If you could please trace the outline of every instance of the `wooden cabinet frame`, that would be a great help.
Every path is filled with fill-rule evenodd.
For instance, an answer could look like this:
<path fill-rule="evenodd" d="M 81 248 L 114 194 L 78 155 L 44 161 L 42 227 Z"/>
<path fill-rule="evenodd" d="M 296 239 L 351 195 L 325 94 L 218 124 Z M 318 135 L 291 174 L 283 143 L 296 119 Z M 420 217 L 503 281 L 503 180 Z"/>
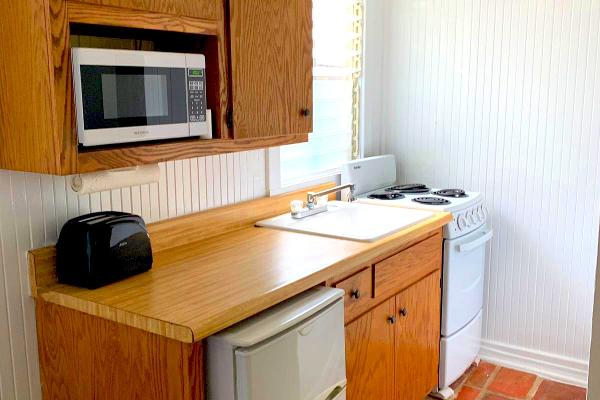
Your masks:
<path fill-rule="evenodd" d="M 346 293 L 346 356 L 347 357 L 348 400 L 421 400 L 437 385 L 439 357 L 441 299 L 442 236 L 440 231 L 428 236 L 419 238 L 393 253 L 383 255 L 372 261 L 370 266 L 351 271 L 350 275 L 335 278 L 327 283 L 332 286 L 342 288 Z M 357 288 L 368 294 L 368 298 L 348 299 Z M 371 281 L 365 284 L 365 273 L 371 273 Z"/>
<path fill-rule="evenodd" d="M 298 124 L 287 126 L 277 134 L 256 130 L 251 134 L 235 134 L 228 122 L 227 114 L 232 111 L 229 27 L 229 0 L 201 0 L 218 6 L 201 7 L 176 0 L 147 2 L 147 10 L 133 9 L 143 3 L 130 0 L 87 0 L 83 2 L 71 0 L 19 0 L 0 17 L 0 22 L 4 25 L 0 63 L 6 73 L 0 76 L 0 85 L 4 91 L 0 99 L 0 168 L 57 175 L 66 175 L 139 165 L 303 142 L 307 141 L 313 117 L 302 119 L 298 110 Z M 152 142 L 86 149 L 82 150 L 78 144 L 75 123 L 70 52 L 70 34 L 71 24 L 97 25 L 189 34 L 215 38 L 214 43 L 204 50 L 207 54 L 207 69 L 216 75 L 208 89 L 208 103 L 212 105 L 214 138 L 210 140 L 188 139 L 160 142 Z M 310 17 L 310 9 L 306 8 L 307 13 L 299 14 L 305 19 Z M 293 0 L 306 7 L 311 1 Z M 297 95 L 312 97 L 307 86 L 306 92 Z M 132 8 L 114 7 L 131 3 Z M 264 40 L 262 46 L 270 46 L 270 41 Z M 312 71 L 306 70 L 306 77 L 311 76 Z M 288 2 L 280 0 L 282 8 Z M 240 110 L 237 116 L 244 115 L 244 110 Z"/>

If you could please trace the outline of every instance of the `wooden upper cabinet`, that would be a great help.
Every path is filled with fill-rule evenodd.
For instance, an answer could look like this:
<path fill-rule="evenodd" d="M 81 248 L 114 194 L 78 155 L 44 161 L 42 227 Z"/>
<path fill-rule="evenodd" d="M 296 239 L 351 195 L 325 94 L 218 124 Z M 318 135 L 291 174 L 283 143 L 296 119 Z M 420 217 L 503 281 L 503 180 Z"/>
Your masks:
<path fill-rule="evenodd" d="M 83 173 L 296 143 L 306 141 L 312 126 L 312 0 L 19 0 L 8 2 L 0 14 L 0 168 L 4 169 L 60 175 Z M 72 77 L 71 46 L 137 49 L 140 42 L 157 51 L 191 52 L 205 54 L 207 70 L 207 106 L 212 112 L 213 140 L 189 138 L 82 148 L 77 139 Z M 230 120 L 229 110 L 233 111 L 234 121 Z"/>
<path fill-rule="evenodd" d="M 230 22 L 234 137 L 238 139 L 311 133 L 312 128 L 312 0 L 230 0 Z"/>
<path fill-rule="evenodd" d="M 215 20 L 219 18 L 219 6 L 222 0 L 79 0 L 80 2 L 98 5 L 115 7 L 160 13 L 191 17 Z"/>
<path fill-rule="evenodd" d="M 395 363 L 395 383 L 397 400 L 422 400 L 437 384 L 438 378 L 440 328 L 440 272 L 435 272 L 399 294 L 395 298 L 397 319 L 395 341 L 396 354 Z"/>
<path fill-rule="evenodd" d="M 53 173 L 58 169 L 59 153 L 56 142 L 53 123 L 55 112 L 52 100 L 53 91 L 48 38 L 46 33 L 47 15 L 45 2 L 30 0 L 4 2 L 0 17 L 0 168 L 25 171 L 35 171 L 45 173 Z"/>
<path fill-rule="evenodd" d="M 347 395 L 348 400 L 394 400 L 394 394 L 394 323 L 396 319 L 392 319 L 394 315 L 394 299 L 391 298 L 348 325 L 345 330 L 346 342 L 346 355 L 347 377 L 348 382 Z"/>

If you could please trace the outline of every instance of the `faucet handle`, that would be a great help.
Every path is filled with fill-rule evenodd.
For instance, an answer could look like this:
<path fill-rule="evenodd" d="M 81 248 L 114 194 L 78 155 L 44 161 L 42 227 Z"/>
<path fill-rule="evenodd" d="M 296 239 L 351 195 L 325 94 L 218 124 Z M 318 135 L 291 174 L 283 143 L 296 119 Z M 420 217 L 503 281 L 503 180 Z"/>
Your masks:
<path fill-rule="evenodd" d="M 290 202 L 290 210 L 292 214 L 295 214 L 301 211 L 304 207 L 304 202 L 301 200 L 294 200 Z"/>

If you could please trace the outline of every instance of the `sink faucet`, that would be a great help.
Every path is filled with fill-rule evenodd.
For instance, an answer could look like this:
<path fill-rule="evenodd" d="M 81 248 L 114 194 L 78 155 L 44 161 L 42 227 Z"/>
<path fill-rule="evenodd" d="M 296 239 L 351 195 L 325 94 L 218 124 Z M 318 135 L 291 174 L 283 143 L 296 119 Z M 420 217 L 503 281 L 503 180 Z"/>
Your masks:
<path fill-rule="evenodd" d="M 318 205 L 318 201 L 319 197 L 339 192 L 345 189 L 350 189 L 350 195 L 349 202 L 354 200 L 353 192 L 354 194 L 354 184 L 345 184 L 318 192 L 311 192 L 307 193 L 307 198 L 306 207 L 300 208 L 302 205 L 302 201 L 294 201 L 300 203 L 296 210 L 293 206 L 291 214 L 293 218 L 300 219 L 323 212 L 328 210 L 327 204 Z"/>
<path fill-rule="evenodd" d="M 354 200 L 353 194 L 354 192 L 354 184 L 347 184 L 343 185 L 339 185 L 329 189 L 323 190 L 319 192 L 307 192 L 307 208 L 312 209 L 316 206 L 316 201 L 319 197 L 339 192 L 345 189 L 350 189 L 350 202 Z"/>

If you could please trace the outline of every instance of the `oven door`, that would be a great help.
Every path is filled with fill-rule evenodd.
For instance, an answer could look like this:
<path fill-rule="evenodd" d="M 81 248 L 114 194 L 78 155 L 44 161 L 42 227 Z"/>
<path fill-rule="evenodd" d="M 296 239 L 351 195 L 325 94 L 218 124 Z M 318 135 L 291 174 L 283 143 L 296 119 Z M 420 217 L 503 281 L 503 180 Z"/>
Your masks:
<path fill-rule="evenodd" d="M 153 140 L 190 136 L 190 129 L 188 119 L 186 81 L 186 59 L 184 54 L 160 53 L 94 49 L 73 49 L 74 83 L 75 88 L 79 142 L 85 146 Z"/>
<path fill-rule="evenodd" d="M 444 241 L 443 278 L 442 301 L 442 315 L 441 332 L 442 336 L 450 336 L 465 326 L 476 317 L 482 308 L 483 304 L 484 275 L 486 246 L 487 242 L 492 238 L 493 232 L 484 225 L 475 231 L 459 238 Z"/>

